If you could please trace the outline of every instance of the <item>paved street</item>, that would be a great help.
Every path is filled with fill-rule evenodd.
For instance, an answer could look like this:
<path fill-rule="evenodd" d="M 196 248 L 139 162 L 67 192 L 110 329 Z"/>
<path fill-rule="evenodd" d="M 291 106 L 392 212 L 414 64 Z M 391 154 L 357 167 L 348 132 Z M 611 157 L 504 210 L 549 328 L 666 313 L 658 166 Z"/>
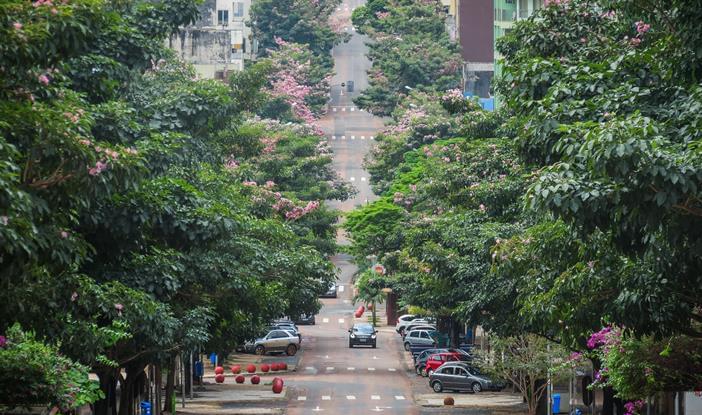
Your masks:
<path fill-rule="evenodd" d="M 290 378 L 289 384 L 294 391 L 286 413 L 293 414 L 327 413 L 362 414 L 379 412 L 403 414 L 419 413 L 414 407 L 409 379 L 405 375 L 397 337 L 390 327 L 382 328 L 378 338 L 378 348 L 348 348 L 348 328 L 354 323 L 351 280 L 356 269 L 349 256 L 341 254 L 332 259 L 340 271 L 338 299 L 323 299 L 324 306 L 317 318 L 317 325 L 302 327 L 303 336 L 306 340 L 305 354 L 297 375 Z M 356 34 L 350 23 L 350 15 L 353 9 L 363 3 L 357 0 L 344 2 L 336 12 L 349 20 L 346 29 L 352 36 L 350 41 L 340 45 L 333 50 L 336 74 L 332 82 L 331 98 L 327 115 L 320 123 L 334 152 L 334 164 L 341 177 L 347 179 L 359 190 L 354 199 L 332 205 L 344 211 L 373 199 L 368 174 L 362 167 L 363 158 L 373 144 L 376 133 L 383 125 L 383 120 L 357 108 L 352 100 L 367 84 L 366 70 L 371 66 L 365 55 L 367 37 Z M 353 92 L 348 91 L 349 80 L 353 82 Z M 343 235 L 338 242 L 344 244 Z"/>

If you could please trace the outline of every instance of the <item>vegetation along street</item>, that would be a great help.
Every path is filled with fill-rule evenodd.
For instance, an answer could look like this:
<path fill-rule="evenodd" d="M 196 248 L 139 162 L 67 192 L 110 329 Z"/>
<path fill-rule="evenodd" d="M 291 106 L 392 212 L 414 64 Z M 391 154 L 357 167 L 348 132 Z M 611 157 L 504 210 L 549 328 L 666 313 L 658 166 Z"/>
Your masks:
<path fill-rule="evenodd" d="M 0 2 L 0 413 L 102 415 L 369 414 L 702 415 L 702 4 L 689 0 L 5 0 Z"/>

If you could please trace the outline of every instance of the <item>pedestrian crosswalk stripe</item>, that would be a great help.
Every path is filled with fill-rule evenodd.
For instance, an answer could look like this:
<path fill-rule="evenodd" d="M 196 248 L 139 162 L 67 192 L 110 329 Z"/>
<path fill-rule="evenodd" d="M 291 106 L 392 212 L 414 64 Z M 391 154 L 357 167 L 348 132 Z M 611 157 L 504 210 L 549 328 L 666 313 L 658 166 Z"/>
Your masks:
<path fill-rule="evenodd" d="M 351 137 L 352 140 L 355 140 L 356 137 L 353 135 Z"/>
<path fill-rule="evenodd" d="M 344 107 L 342 107 L 342 112 L 345 112 L 346 110 L 346 108 Z"/>
<path fill-rule="evenodd" d="M 314 367 L 305 367 L 305 370 L 310 371 L 314 371 Z"/>
<path fill-rule="evenodd" d="M 322 319 L 323 323 L 327 323 L 329 322 L 329 318 L 324 318 Z"/>
<path fill-rule="evenodd" d="M 334 367 L 326 367 L 326 370 L 329 371 L 333 371 L 334 369 Z"/>
<path fill-rule="evenodd" d="M 353 395 L 348 395 L 346 396 L 347 400 L 354 400 L 357 398 Z"/>
<path fill-rule="evenodd" d="M 332 136 L 332 140 L 336 140 L 336 136 L 334 136 L 336 135 Z"/>
<path fill-rule="evenodd" d="M 378 395 L 372 395 L 371 398 L 371 400 L 380 400 L 380 396 Z"/>
<path fill-rule="evenodd" d="M 397 371 L 396 370 L 395 368 L 388 368 L 388 371 L 393 372 Z"/>
<path fill-rule="evenodd" d="M 361 181 L 365 182 L 366 180 L 366 178 L 365 177 L 361 177 Z"/>
<path fill-rule="evenodd" d="M 375 371 L 376 369 L 372 367 L 368 368 L 368 371 Z"/>
<path fill-rule="evenodd" d="M 350 371 L 355 371 L 355 368 L 353 367 L 348 367 L 347 370 Z"/>
<path fill-rule="evenodd" d="M 361 140 L 365 140 L 365 136 L 361 136 L 361 138 L 360 136 Z"/>
<path fill-rule="evenodd" d="M 355 111 L 355 107 L 351 107 L 351 109 L 350 109 L 352 112 Z"/>
<path fill-rule="evenodd" d="M 338 319 L 338 322 L 341 324 L 345 323 L 344 322 L 344 320 L 345 319 L 342 318 Z"/>
<path fill-rule="evenodd" d="M 337 108 L 335 106 L 333 109 L 333 112 L 337 112 Z"/>
<path fill-rule="evenodd" d="M 350 177 L 350 178 L 349 180 L 353 182 L 354 180 L 355 182 L 355 177 Z M 344 321 L 341 321 L 341 318 L 339 322 L 341 323 Z"/>
<path fill-rule="evenodd" d="M 327 395 L 323 395 L 322 398 L 322 400 L 331 400 L 331 396 Z"/>
<path fill-rule="evenodd" d="M 399 396 L 395 396 L 395 399 L 398 400 L 405 400 L 405 397 L 403 396 L 397 395 Z"/>
<path fill-rule="evenodd" d="M 307 399 L 307 397 L 305 396 L 299 396 L 297 400 L 300 401 L 306 401 Z"/>
<path fill-rule="evenodd" d="M 343 140 L 347 139 L 345 138 L 347 137 L 342 135 L 341 138 Z"/>

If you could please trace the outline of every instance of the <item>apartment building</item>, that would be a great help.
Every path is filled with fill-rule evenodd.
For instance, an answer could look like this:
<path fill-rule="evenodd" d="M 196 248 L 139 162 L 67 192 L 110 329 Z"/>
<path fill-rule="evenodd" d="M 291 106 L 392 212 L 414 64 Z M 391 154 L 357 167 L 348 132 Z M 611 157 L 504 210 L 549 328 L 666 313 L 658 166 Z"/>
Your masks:
<path fill-rule="evenodd" d="M 168 40 L 168 46 L 175 51 L 182 59 L 193 64 L 200 76 L 204 78 L 224 79 L 228 72 L 239 71 L 244 68 L 246 61 L 254 59 L 257 53 L 257 44 L 252 36 L 250 28 L 246 26 L 252 0 L 205 0 L 200 7 L 200 19 L 192 25 L 183 28 Z"/>

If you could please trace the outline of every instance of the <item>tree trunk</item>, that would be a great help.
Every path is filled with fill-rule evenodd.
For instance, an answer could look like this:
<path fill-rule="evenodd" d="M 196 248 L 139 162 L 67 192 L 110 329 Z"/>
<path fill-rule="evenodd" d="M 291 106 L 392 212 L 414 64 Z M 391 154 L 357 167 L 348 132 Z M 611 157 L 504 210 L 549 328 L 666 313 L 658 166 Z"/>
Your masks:
<path fill-rule="evenodd" d="M 115 394 L 116 396 L 116 379 L 112 371 L 108 371 L 104 372 L 98 372 L 99 382 L 100 388 L 105 397 L 95 403 L 94 410 L 94 415 L 112 415 L 116 409 L 115 407 L 116 401 Z"/>
<path fill-rule="evenodd" d="M 611 387 L 603 388 L 603 398 L 602 415 L 614 415 L 614 392 Z"/>
<path fill-rule="evenodd" d="M 147 364 L 139 363 L 126 367 L 126 373 L 127 375 L 122 385 L 122 389 L 120 399 L 119 415 L 135 415 L 135 392 L 138 385 L 137 382 L 140 378 L 144 376 L 144 370 Z"/>
<path fill-rule="evenodd" d="M 372 304 L 372 324 L 374 328 L 376 325 L 376 304 L 374 301 Z"/>
<path fill-rule="evenodd" d="M 175 386 L 176 354 L 172 354 L 168 362 L 167 373 L 166 377 L 165 400 L 163 407 L 163 412 L 170 412 L 171 408 L 171 402 L 173 395 Z"/>
<path fill-rule="evenodd" d="M 153 399 L 154 403 L 153 414 L 156 415 L 161 415 L 162 387 L 162 378 L 161 363 L 156 363 L 154 369 L 154 382 L 155 386 L 154 391 L 154 395 Z"/>

